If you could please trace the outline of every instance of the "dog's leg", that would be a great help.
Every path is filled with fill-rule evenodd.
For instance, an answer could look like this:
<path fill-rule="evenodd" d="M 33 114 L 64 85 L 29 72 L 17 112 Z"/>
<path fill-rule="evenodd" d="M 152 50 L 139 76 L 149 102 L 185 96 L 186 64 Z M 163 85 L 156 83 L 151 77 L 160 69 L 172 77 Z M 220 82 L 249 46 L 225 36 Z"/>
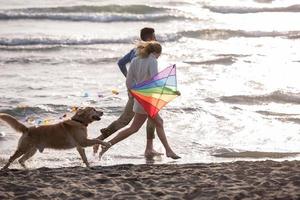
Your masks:
<path fill-rule="evenodd" d="M 84 139 L 84 140 L 79 142 L 80 146 L 83 147 L 94 146 L 92 145 L 99 144 L 105 146 L 110 146 L 108 143 L 98 139 Z"/>
<path fill-rule="evenodd" d="M 24 153 L 24 151 L 19 149 L 17 149 L 15 153 L 10 157 L 8 163 L 0 170 L 4 170 L 7 169 L 12 162 L 16 159 L 23 155 Z"/>
<path fill-rule="evenodd" d="M 24 154 L 18 161 L 22 167 L 26 169 L 25 162 L 27 160 L 35 154 L 37 150 L 36 148 L 32 148 Z"/>
<path fill-rule="evenodd" d="M 77 150 L 79 153 L 84 163 L 85 163 L 87 167 L 90 167 L 88 162 L 87 159 L 84 148 L 83 148 L 79 146 L 77 146 Z"/>

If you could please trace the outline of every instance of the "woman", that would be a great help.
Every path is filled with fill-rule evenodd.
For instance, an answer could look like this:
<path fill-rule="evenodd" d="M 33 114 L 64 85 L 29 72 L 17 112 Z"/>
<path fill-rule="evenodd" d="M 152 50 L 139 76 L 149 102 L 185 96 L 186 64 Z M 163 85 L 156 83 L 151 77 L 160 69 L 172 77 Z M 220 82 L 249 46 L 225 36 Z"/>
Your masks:
<path fill-rule="evenodd" d="M 126 79 L 126 84 L 129 91 L 134 85 L 142 82 L 149 79 L 158 73 L 157 58 L 160 56 L 162 49 L 161 45 L 155 41 L 149 42 L 142 42 L 137 46 L 137 50 L 138 56 L 132 60 Z M 139 102 L 134 99 L 133 110 L 135 114 L 134 119 L 130 127 L 122 131 L 115 137 L 108 142 L 110 146 L 114 145 L 119 142 L 128 137 L 139 130 L 146 120 L 148 116 Z M 153 120 L 155 124 L 158 136 L 164 147 L 166 151 L 166 156 L 175 159 L 179 159 L 180 157 L 174 153 L 169 145 L 164 131 L 163 122 L 162 118 L 158 114 Z M 110 147 L 102 147 L 102 150 L 99 155 L 101 157 Z"/>

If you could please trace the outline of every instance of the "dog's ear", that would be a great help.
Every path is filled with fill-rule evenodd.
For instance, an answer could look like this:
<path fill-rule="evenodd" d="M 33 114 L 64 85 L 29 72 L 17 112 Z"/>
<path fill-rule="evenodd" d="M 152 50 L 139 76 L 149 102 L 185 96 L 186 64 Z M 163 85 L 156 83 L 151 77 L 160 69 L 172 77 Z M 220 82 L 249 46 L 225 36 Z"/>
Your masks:
<path fill-rule="evenodd" d="M 80 108 L 79 110 L 78 108 L 76 112 L 71 119 L 74 120 L 76 120 L 83 121 L 85 117 L 85 110 Z"/>
<path fill-rule="evenodd" d="M 85 110 L 81 108 L 79 108 L 76 113 L 76 115 L 80 116 L 84 114 Z"/>

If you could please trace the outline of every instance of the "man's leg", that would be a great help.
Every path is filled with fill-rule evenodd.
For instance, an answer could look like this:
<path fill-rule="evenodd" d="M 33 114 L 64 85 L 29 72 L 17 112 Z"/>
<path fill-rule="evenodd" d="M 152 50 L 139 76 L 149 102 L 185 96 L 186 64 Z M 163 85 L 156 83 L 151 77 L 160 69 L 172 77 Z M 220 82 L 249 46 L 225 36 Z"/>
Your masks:
<path fill-rule="evenodd" d="M 101 129 L 101 134 L 97 139 L 103 140 L 105 139 L 120 129 L 128 125 L 133 118 L 135 113 L 133 111 L 133 106 L 134 100 L 133 102 L 133 97 L 129 97 L 126 105 L 123 111 L 123 112 L 119 118 L 113 122 L 106 128 Z M 98 153 L 97 152 L 99 148 L 99 145 L 94 145 L 93 150 L 94 148 L 94 153 Z"/>
<path fill-rule="evenodd" d="M 147 142 L 146 146 L 145 153 L 144 152 L 145 157 L 151 157 L 160 155 L 164 155 L 163 154 L 158 152 L 154 150 L 153 145 L 153 141 L 155 137 L 155 123 L 152 119 L 148 118 L 146 130 L 147 134 Z"/>
<path fill-rule="evenodd" d="M 108 137 L 117 131 L 129 124 L 132 119 L 133 119 L 134 115 L 133 108 L 133 104 L 134 102 L 132 97 L 129 97 L 127 103 L 123 112 L 119 118 L 113 122 L 106 128 L 101 129 L 101 131 L 103 138 L 104 139 Z"/>

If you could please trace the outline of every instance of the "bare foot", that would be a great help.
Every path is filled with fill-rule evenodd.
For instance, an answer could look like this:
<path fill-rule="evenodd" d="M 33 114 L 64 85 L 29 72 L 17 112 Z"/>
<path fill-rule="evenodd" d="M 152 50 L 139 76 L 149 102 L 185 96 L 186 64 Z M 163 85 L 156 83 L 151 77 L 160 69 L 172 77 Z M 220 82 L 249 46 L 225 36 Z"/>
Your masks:
<path fill-rule="evenodd" d="M 96 154 L 98 152 L 100 144 L 99 146 L 99 144 L 95 144 L 93 147 L 93 153 Z"/>
<path fill-rule="evenodd" d="M 98 152 L 100 144 L 99 146 L 99 144 L 95 144 L 94 146 L 93 144 L 93 153 L 96 154 Z M 103 135 L 99 135 L 101 136 L 97 137 L 97 139 L 101 140 L 105 140 L 104 139 Z"/>
<path fill-rule="evenodd" d="M 151 149 L 153 150 L 146 150 L 144 154 L 144 156 L 148 158 L 151 157 L 160 156 L 164 154 L 156 151 L 157 150 Z"/>
<path fill-rule="evenodd" d="M 101 161 L 101 159 L 103 155 L 112 145 L 110 142 L 107 142 L 108 145 L 104 146 L 101 146 L 101 150 L 99 154 L 99 158 Z"/>
<path fill-rule="evenodd" d="M 103 141 L 101 141 L 101 145 L 102 151 L 100 153 L 102 152 L 104 148 L 108 148 L 111 147 L 111 143 Z M 95 155 L 98 151 L 100 145 L 98 144 L 97 144 L 93 146 L 94 153 Z"/>
<path fill-rule="evenodd" d="M 167 151 L 166 156 L 171 158 L 174 159 L 180 159 L 181 157 L 177 155 L 173 152 L 168 152 Z"/>
<path fill-rule="evenodd" d="M 93 146 L 93 151 L 95 155 L 98 151 L 100 144 L 96 144 L 94 145 Z M 98 141 L 102 141 L 101 142 L 102 149 L 104 145 L 105 146 L 110 147 L 111 145 L 107 142 L 100 140 Z"/>

